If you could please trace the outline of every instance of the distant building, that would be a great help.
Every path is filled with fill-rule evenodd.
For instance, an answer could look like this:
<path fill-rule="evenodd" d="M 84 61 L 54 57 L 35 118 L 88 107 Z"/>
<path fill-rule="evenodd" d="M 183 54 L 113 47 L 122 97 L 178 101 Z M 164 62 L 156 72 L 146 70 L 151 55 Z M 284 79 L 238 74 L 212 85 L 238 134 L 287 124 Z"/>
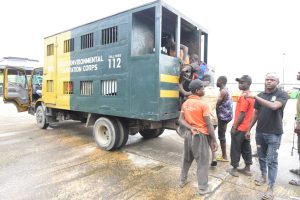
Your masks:
<path fill-rule="evenodd" d="M 16 67 L 23 68 L 25 69 L 27 74 L 31 74 L 29 73 L 35 68 L 39 67 L 39 61 L 34 59 L 25 58 L 17 57 L 2 57 L 4 58 L 0 58 L 0 95 L 2 94 L 3 76 L 3 71 L 6 66 Z"/>
<path fill-rule="evenodd" d="M 39 66 L 39 61 L 34 59 L 25 58 L 17 57 L 2 57 L 4 58 L 0 58 L 0 69 L 4 69 L 6 65 L 7 66 L 20 67 L 26 69 L 24 70 L 28 70 L 32 71 L 35 68 Z"/>

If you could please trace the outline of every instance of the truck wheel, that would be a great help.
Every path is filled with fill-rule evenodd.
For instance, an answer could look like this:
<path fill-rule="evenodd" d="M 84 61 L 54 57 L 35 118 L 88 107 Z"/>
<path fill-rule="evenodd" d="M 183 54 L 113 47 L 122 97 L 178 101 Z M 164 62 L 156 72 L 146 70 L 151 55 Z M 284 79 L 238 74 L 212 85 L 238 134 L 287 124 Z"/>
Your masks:
<path fill-rule="evenodd" d="M 117 134 L 118 128 L 118 126 L 115 120 L 113 119 L 108 118 L 104 117 L 100 117 L 95 123 L 93 127 L 93 132 L 94 138 L 98 146 L 103 149 L 109 151 L 115 149 L 119 141 L 119 135 Z"/>
<path fill-rule="evenodd" d="M 142 138 L 148 139 L 155 138 L 161 135 L 164 131 L 164 129 L 148 129 L 144 130 L 138 132 L 144 137 Z"/>
<path fill-rule="evenodd" d="M 36 116 L 37 126 L 42 129 L 46 129 L 49 125 L 50 124 L 46 122 L 46 118 L 45 111 L 44 111 L 42 106 L 41 105 L 37 107 L 36 112 Z"/>
<path fill-rule="evenodd" d="M 121 148 L 126 144 L 128 140 L 129 130 L 127 124 L 120 120 L 121 119 L 115 118 L 116 121 L 118 126 L 119 140 L 118 144 L 117 144 L 116 148 Z"/>

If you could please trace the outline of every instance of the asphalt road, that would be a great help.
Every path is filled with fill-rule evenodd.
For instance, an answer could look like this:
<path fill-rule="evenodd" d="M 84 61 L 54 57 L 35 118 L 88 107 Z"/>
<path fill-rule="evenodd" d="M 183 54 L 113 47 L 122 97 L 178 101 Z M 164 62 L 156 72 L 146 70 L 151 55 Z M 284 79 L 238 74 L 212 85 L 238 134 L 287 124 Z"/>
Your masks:
<path fill-rule="evenodd" d="M 195 162 L 191 169 L 189 175 L 189 184 L 182 189 L 177 186 L 180 172 L 181 154 L 183 143 L 182 139 L 173 131 L 166 131 L 158 138 L 150 140 L 144 140 L 140 135 L 130 136 L 127 144 L 122 150 L 111 152 L 103 151 L 96 146 L 92 134 L 92 128 L 85 128 L 81 122 L 69 121 L 58 124 L 54 124 L 46 130 L 41 130 L 36 126 L 34 117 L 26 113 L 18 113 L 12 104 L 3 104 L 1 97 L 0 100 L 0 199 L 35 199 L 123 199 L 208 199 L 229 200 L 233 199 L 242 200 L 260 199 L 267 186 L 254 186 L 254 177 L 260 173 L 256 157 L 252 169 L 254 174 L 251 178 L 242 175 L 237 178 L 231 176 L 225 171 L 230 167 L 229 163 L 218 163 L 218 168 L 209 170 L 209 177 L 210 187 L 215 191 L 211 194 L 206 196 L 200 196 L 196 194 L 197 187 Z M 296 100 L 289 100 L 284 117 L 285 132 L 279 154 L 279 171 L 275 191 L 276 199 L 300 199 L 300 188 L 288 184 L 289 180 L 296 177 L 287 170 L 300 166 L 296 152 L 291 157 L 291 152 L 293 137 L 293 122 Z M 227 137 L 228 141 L 228 153 L 230 146 L 230 136 L 228 131 Z M 255 149 L 255 143 L 252 139 L 253 149 Z"/>

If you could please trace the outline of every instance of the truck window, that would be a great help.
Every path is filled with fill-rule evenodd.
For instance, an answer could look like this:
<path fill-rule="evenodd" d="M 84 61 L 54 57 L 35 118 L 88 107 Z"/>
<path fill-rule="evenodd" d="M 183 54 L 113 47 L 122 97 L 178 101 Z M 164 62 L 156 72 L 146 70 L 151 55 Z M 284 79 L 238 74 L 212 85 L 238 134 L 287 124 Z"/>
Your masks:
<path fill-rule="evenodd" d="M 139 12 L 133 13 L 132 18 L 132 42 L 131 55 L 134 56 L 138 56 L 148 54 L 152 54 L 154 53 L 155 41 L 155 9 L 154 7 Z"/>
<path fill-rule="evenodd" d="M 175 37 L 176 33 L 177 19 L 177 15 L 176 15 L 164 7 L 162 9 L 162 29 L 161 48 L 162 46 L 161 53 L 163 54 L 175 57 L 174 53 L 170 53 L 172 52 L 170 51 L 175 52 L 176 46 L 176 42 L 177 42 Z M 172 44 L 171 42 L 172 40 Z"/>
<path fill-rule="evenodd" d="M 15 70 L 11 70 L 10 73 L 9 75 L 8 73 L 8 86 L 13 87 L 20 87 L 24 89 L 27 89 L 27 85 L 26 76 L 23 72 Z"/>
<path fill-rule="evenodd" d="M 114 27 L 107 28 L 102 30 L 102 45 L 108 45 L 106 44 L 116 43 L 118 40 L 118 26 L 112 26 Z"/>
<path fill-rule="evenodd" d="M 74 38 L 70 38 L 72 39 L 64 40 L 64 53 L 73 52 L 74 50 Z"/>

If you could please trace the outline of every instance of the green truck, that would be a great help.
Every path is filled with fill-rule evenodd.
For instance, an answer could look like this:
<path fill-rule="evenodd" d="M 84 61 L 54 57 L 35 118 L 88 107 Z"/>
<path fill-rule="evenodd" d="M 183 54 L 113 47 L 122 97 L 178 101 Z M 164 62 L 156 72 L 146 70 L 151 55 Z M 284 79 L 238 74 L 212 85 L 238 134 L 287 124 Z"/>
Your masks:
<path fill-rule="evenodd" d="M 19 111 L 27 111 L 36 116 L 37 124 L 40 128 L 46 129 L 50 123 L 65 120 L 79 120 L 86 123 L 86 126 L 93 126 L 93 132 L 96 143 L 105 150 L 111 150 L 120 148 L 126 144 L 129 135 L 139 133 L 145 138 L 152 138 L 157 137 L 163 133 L 164 129 L 176 129 L 180 109 L 178 88 L 180 65 L 180 45 L 186 45 L 190 55 L 197 54 L 201 60 L 207 63 L 207 55 L 208 35 L 206 30 L 189 19 L 163 1 L 156 1 L 120 13 L 49 36 L 44 39 L 44 67 L 35 69 L 29 82 L 21 69 L 6 67 L 4 74 L 4 101 L 13 103 L 17 106 Z M 174 49 L 176 54 L 171 56 L 166 45 L 170 37 L 174 39 L 175 45 Z"/>

